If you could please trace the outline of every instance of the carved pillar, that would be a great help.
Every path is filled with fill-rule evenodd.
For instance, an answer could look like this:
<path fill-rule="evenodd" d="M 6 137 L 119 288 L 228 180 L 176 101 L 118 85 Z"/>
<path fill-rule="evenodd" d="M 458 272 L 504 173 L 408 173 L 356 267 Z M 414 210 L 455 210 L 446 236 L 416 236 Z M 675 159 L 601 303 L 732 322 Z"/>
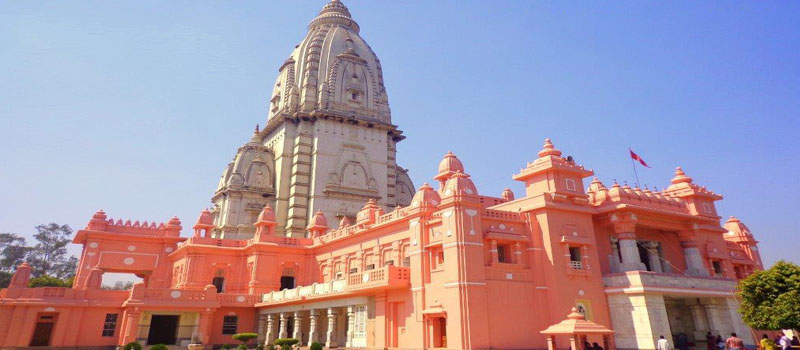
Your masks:
<path fill-rule="evenodd" d="M 336 326 L 337 313 L 335 308 L 328 308 L 328 325 L 326 337 L 326 342 L 325 346 L 329 348 L 337 346 L 336 338 L 337 324 Z"/>
<path fill-rule="evenodd" d="M 694 338 L 698 339 L 702 339 L 709 330 L 708 324 L 706 318 L 706 314 L 704 309 L 702 305 L 689 305 L 691 317 L 695 326 Z"/>
<path fill-rule="evenodd" d="M 287 330 L 288 322 L 288 317 L 289 317 L 288 313 L 284 312 L 280 314 L 280 320 L 278 336 L 280 338 L 287 338 L 288 336 Z"/>
<path fill-rule="evenodd" d="M 346 341 L 346 347 L 352 347 L 352 342 L 354 333 L 355 323 L 355 313 L 354 306 L 347 306 L 347 322 L 348 328 L 347 326 Z"/>
<path fill-rule="evenodd" d="M 490 243 L 491 263 L 492 265 L 496 265 L 499 261 L 498 251 L 497 242 L 496 240 L 491 240 Z"/>
<path fill-rule="evenodd" d="M 649 262 L 651 271 L 660 273 L 663 272 L 660 255 L 658 251 L 659 243 L 658 241 L 648 241 L 644 244 L 647 249 Z"/>
<path fill-rule="evenodd" d="M 703 304 L 703 307 L 705 310 L 708 322 L 708 327 L 710 331 L 714 334 L 720 334 L 723 332 L 720 328 L 720 319 L 718 310 L 717 305 L 713 304 Z"/>
<path fill-rule="evenodd" d="M 308 346 L 311 346 L 312 343 L 317 342 L 319 337 L 318 324 L 317 324 L 319 316 L 319 310 L 315 309 L 310 310 L 309 321 Z"/>
<path fill-rule="evenodd" d="M 265 347 L 267 345 L 273 344 L 276 338 L 277 334 L 276 326 L 277 326 L 276 318 L 276 314 L 267 314 L 266 317 L 267 323 L 266 330 L 266 334 L 264 342 Z"/>
<path fill-rule="evenodd" d="M 302 311 L 295 311 L 294 314 L 294 318 L 293 335 L 292 337 L 299 340 L 299 344 L 302 344 L 303 342 L 302 322 L 303 316 L 301 312 Z"/>
<path fill-rule="evenodd" d="M 517 241 L 514 245 L 513 259 L 513 263 L 518 264 L 522 262 L 522 258 L 521 260 L 522 255 L 521 244 Z"/>
<path fill-rule="evenodd" d="M 622 260 L 621 264 L 624 271 L 628 271 L 645 270 L 645 267 L 641 260 L 637 244 L 635 230 L 637 219 L 634 214 L 618 213 L 620 214 L 612 214 L 610 220 L 617 235 Z"/>
<path fill-rule="evenodd" d="M 679 239 L 684 251 L 684 256 L 686 264 L 686 272 L 688 275 L 695 276 L 708 277 L 709 273 L 705 266 L 699 250 L 695 232 L 688 230 L 679 233 Z"/>

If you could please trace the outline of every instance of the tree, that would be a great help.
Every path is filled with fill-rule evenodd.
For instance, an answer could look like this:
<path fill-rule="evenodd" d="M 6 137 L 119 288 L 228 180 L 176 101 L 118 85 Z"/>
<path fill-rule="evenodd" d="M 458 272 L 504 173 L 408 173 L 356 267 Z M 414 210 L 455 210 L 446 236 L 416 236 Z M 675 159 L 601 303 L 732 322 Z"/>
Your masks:
<path fill-rule="evenodd" d="M 241 348 L 243 345 L 245 349 L 247 349 L 247 345 L 250 340 L 258 338 L 258 334 L 256 333 L 251 333 L 247 332 L 249 333 L 241 333 L 235 334 L 231 337 L 235 340 L 242 342 L 242 343 L 239 348 Z"/>
<path fill-rule="evenodd" d="M 32 276 L 41 276 L 48 275 L 64 279 L 73 275 L 77 265 L 77 258 L 67 255 L 66 245 L 71 242 L 72 230 L 68 225 L 60 225 L 53 223 L 45 225 L 39 225 L 34 228 L 38 231 L 34 236 L 38 243 L 30 249 L 27 259 L 32 268 Z"/>
<path fill-rule="evenodd" d="M 8 271 L 0 271 L 0 288 L 6 288 L 9 286 L 13 273 Z"/>
<path fill-rule="evenodd" d="M 791 329 L 800 329 L 800 266 L 789 262 L 780 261 L 767 270 L 759 271 L 749 276 L 739 283 L 739 295 L 742 300 L 740 311 L 744 322 L 756 329 L 770 330 Z"/>
<path fill-rule="evenodd" d="M 133 288 L 134 282 L 130 281 L 117 281 L 111 286 L 102 286 L 102 289 L 109 290 L 129 290 Z"/>
<path fill-rule="evenodd" d="M 14 271 L 18 265 L 24 261 L 25 256 L 28 252 L 29 248 L 27 247 L 25 238 L 16 234 L 10 233 L 0 233 L 0 270 L 8 272 Z"/>
<path fill-rule="evenodd" d="M 31 278 L 29 282 L 28 287 L 32 288 L 47 287 L 72 287 L 74 276 L 67 279 L 62 279 L 55 277 L 46 275 L 42 275 L 42 276 Z"/>

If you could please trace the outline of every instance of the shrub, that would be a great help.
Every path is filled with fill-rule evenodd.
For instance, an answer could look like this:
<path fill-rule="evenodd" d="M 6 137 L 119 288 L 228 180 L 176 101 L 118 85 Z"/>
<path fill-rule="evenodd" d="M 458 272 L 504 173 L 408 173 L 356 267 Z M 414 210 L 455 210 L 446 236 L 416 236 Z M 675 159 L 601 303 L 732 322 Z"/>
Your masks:
<path fill-rule="evenodd" d="M 318 342 L 313 342 L 310 346 L 310 350 L 323 350 L 323 345 Z"/>
<path fill-rule="evenodd" d="M 291 346 L 296 344 L 299 343 L 299 340 L 294 338 L 279 338 L 274 341 L 274 344 L 283 347 L 283 345 L 287 345 Z"/>
<path fill-rule="evenodd" d="M 245 344 L 240 344 L 238 347 L 239 350 L 248 350 L 248 346 Z"/>
<path fill-rule="evenodd" d="M 126 350 L 142 350 L 142 345 L 136 342 L 131 342 L 123 346 L 123 349 Z"/>
<path fill-rule="evenodd" d="M 157 344 L 150 347 L 150 350 L 168 350 L 168 348 L 166 345 L 162 344 Z"/>
<path fill-rule="evenodd" d="M 232 335 L 232 338 L 245 344 L 249 342 L 250 340 L 258 338 L 258 334 L 256 333 L 240 333 Z"/>
<path fill-rule="evenodd" d="M 257 346 L 256 349 L 257 350 L 263 350 L 265 349 L 263 344 L 261 344 Z"/>
<path fill-rule="evenodd" d="M 223 350 L 227 350 L 231 349 L 231 345 L 226 344 L 222 346 L 221 349 Z"/>

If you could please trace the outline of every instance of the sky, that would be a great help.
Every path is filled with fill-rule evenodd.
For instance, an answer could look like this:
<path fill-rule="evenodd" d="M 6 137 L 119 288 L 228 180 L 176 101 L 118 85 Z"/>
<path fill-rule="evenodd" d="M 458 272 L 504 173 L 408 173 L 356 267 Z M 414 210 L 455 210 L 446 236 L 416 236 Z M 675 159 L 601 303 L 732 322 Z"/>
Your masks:
<path fill-rule="evenodd" d="M 641 184 L 665 188 L 678 165 L 699 184 L 726 196 L 717 206 L 723 219 L 736 214 L 757 237 L 766 266 L 783 258 L 800 264 L 798 184 L 800 137 L 800 2 L 778 1 L 616 1 L 402 1 L 344 0 L 382 63 L 394 121 L 408 138 L 398 145 L 398 164 L 409 169 L 416 186 L 432 181 L 439 160 L 449 149 L 459 156 L 482 194 L 497 195 L 508 185 L 520 196 L 524 188 L 510 177 L 534 159 L 545 137 L 608 184 L 635 180 L 628 148 L 633 149 L 653 167 L 637 169 Z M 218 1 L 8 1 L 0 2 L 0 204 L 0 231 L 31 236 L 37 224 L 54 222 L 82 229 L 96 210 L 103 209 L 113 218 L 165 221 L 175 214 L 182 219 L 185 237 L 200 211 L 208 206 L 222 170 L 250 136 L 255 125 L 266 123 L 268 103 L 278 68 L 304 36 L 309 22 L 324 4 L 324 0 Z"/>

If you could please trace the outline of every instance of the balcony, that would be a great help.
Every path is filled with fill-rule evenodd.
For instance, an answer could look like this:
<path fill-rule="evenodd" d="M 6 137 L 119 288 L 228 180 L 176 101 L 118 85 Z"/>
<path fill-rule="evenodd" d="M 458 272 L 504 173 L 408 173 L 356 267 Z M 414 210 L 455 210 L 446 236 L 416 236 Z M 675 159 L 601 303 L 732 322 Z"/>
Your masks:
<path fill-rule="evenodd" d="M 324 299 L 382 290 L 407 287 L 410 285 L 409 280 L 410 270 L 404 267 L 391 266 L 350 274 L 347 279 L 326 282 L 271 292 L 263 294 L 260 306 L 265 305 L 291 304 L 305 301 Z"/>
<path fill-rule="evenodd" d="M 628 271 L 628 272 L 609 274 L 603 277 L 606 294 L 634 294 L 649 293 L 694 296 L 731 296 L 735 292 L 737 283 L 733 279 L 710 277 L 698 277 L 675 274 L 658 273 L 646 271 Z"/>

